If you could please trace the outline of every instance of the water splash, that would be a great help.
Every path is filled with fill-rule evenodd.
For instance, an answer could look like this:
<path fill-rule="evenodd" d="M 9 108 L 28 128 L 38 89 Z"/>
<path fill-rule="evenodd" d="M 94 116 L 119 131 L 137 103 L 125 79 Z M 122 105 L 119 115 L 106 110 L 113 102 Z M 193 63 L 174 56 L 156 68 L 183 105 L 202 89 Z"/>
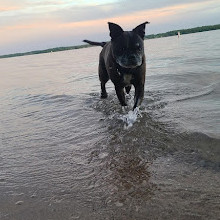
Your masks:
<path fill-rule="evenodd" d="M 124 126 L 125 129 L 128 129 L 132 127 L 133 125 L 137 120 L 137 119 L 142 117 L 141 111 L 140 111 L 139 107 L 137 107 L 132 111 L 131 109 L 127 114 L 123 115 L 120 115 L 119 118 L 120 119 L 125 123 Z M 123 109 L 124 113 L 126 111 L 125 108 Z"/>

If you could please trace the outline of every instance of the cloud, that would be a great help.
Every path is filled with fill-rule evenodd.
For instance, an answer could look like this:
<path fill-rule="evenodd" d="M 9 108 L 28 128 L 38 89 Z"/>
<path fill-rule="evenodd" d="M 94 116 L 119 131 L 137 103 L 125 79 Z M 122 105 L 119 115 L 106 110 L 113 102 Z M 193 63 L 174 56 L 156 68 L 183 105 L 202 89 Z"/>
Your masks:
<path fill-rule="evenodd" d="M 220 9 L 220 3 L 218 0 L 206 1 L 194 1 L 186 0 L 181 4 L 182 1 L 164 0 L 155 1 L 139 0 L 134 1 L 130 0 L 116 0 L 112 4 L 110 0 L 105 1 L 89 0 L 64 1 L 52 0 L 48 0 L 44 1 L 40 0 L 33 1 L 21 0 L 17 1 L 9 0 L 1 0 L 4 4 L 1 3 L 0 22 L 0 40 L 1 54 L 16 52 L 15 49 L 23 52 L 38 49 L 44 49 L 50 47 L 74 45 L 81 44 L 81 40 L 88 37 L 94 40 L 108 40 L 109 36 L 107 22 L 110 21 L 120 24 L 126 30 L 130 30 L 140 23 L 147 21 L 152 22 L 147 28 L 147 34 L 162 32 L 174 29 L 191 27 L 210 24 L 216 24 L 220 19 L 219 11 Z M 83 2 L 83 4 L 78 3 Z"/>
<path fill-rule="evenodd" d="M 20 7 L 12 6 L 0 6 L 0 12 L 4 12 L 13 11 L 20 9 Z"/>
<path fill-rule="evenodd" d="M 108 18 L 119 16 L 123 17 L 122 16 L 144 10 L 148 10 L 157 9 L 173 6 L 191 4 L 192 2 L 191 0 L 184 0 L 184 4 L 182 0 L 160 0 L 156 1 L 138 0 L 124 0 L 120 0 L 113 3 L 109 3 L 93 5 L 84 5 L 82 6 L 78 5 L 65 7 L 61 9 L 57 8 L 57 10 L 53 11 L 51 15 L 55 18 L 57 17 L 60 21 L 65 22 L 74 22 L 99 19 Z M 196 0 L 192 3 L 200 4 L 204 2 L 213 2 L 208 0 Z"/>
<path fill-rule="evenodd" d="M 3 27 L 3 26 L 19 24 L 24 23 L 29 23 L 29 21 L 36 20 L 41 21 L 52 20 L 65 23 L 68 22 L 75 22 L 108 18 L 119 16 L 123 16 L 127 14 L 133 13 L 138 11 L 155 9 L 167 7 L 175 5 L 182 5 L 182 0 L 160 0 L 156 1 L 142 0 L 133 0 L 105 0 L 101 1 L 95 0 L 67 0 L 63 1 L 55 0 L 44 0 L 46 1 L 38 0 L 34 1 L 22 0 L 1 0 L 1 7 L 3 13 L 0 13 L 0 26 Z M 194 3 L 211 2 L 207 0 L 195 0 Z M 191 0 L 185 0 L 184 4 L 191 3 Z"/>

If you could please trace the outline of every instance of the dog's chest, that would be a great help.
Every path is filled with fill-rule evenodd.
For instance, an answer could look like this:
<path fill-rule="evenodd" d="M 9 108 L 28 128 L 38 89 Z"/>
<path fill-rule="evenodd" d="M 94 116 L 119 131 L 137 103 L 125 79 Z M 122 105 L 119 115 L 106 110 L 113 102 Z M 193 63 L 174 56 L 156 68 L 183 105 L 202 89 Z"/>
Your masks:
<path fill-rule="evenodd" d="M 134 75 L 131 73 L 121 73 L 117 68 L 117 72 L 120 77 L 120 81 L 123 85 L 124 83 L 124 86 L 128 86 L 131 85 L 134 79 Z"/>
<path fill-rule="evenodd" d="M 132 74 L 123 74 L 123 83 L 126 85 L 130 85 L 131 83 L 132 78 Z"/>

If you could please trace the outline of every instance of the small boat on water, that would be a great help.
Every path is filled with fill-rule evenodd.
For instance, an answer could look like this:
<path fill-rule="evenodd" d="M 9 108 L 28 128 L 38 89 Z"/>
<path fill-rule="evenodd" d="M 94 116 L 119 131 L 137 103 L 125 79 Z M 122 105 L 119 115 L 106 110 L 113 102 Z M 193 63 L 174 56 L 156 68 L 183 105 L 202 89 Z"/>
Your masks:
<path fill-rule="evenodd" d="M 178 39 L 180 36 L 180 32 L 178 30 L 178 34 L 177 32 L 178 35 Z"/>

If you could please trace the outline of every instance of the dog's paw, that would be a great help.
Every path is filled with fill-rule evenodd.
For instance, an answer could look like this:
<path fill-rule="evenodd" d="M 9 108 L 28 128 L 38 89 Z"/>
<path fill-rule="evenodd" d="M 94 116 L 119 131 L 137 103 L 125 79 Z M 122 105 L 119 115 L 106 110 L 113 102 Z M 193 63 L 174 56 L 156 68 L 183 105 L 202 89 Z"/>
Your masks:
<path fill-rule="evenodd" d="M 121 108 L 123 113 L 124 113 L 128 112 L 129 108 L 128 106 L 122 106 L 122 108 Z"/>
<path fill-rule="evenodd" d="M 108 97 L 108 94 L 106 93 L 101 93 L 101 98 L 104 99 Z"/>

